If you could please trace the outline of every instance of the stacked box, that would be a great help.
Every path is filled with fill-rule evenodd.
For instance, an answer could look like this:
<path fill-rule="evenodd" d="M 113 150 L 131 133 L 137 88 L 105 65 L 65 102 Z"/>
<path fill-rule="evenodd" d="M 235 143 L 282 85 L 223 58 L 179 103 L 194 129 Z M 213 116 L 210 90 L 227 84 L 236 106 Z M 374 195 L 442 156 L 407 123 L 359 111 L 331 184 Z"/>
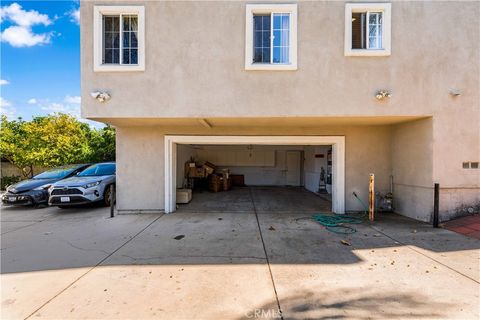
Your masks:
<path fill-rule="evenodd" d="M 223 177 L 216 174 L 213 174 L 209 176 L 209 191 L 214 192 L 218 192 L 223 190 Z"/>
<path fill-rule="evenodd" d="M 176 196 L 176 202 L 180 204 L 186 204 L 190 202 L 192 198 L 192 190 L 190 189 L 177 189 Z"/>
<path fill-rule="evenodd" d="M 207 161 L 206 161 L 203 166 L 204 170 L 205 170 L 206 176 L 208 176 L 214 173 L 214 172 L 216 168 L 216 166 L 211 163 Z"/>

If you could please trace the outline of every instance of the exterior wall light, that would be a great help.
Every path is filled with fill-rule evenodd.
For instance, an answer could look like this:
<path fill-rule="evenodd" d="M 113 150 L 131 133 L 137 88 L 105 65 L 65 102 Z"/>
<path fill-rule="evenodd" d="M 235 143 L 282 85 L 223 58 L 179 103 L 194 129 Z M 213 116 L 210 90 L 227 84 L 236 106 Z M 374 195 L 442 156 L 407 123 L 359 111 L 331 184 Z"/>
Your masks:
<path fill-rule="evenodd" d="M 381 90 L 376 93 L 375 98 L 378 100 L 384 100 L 386 98 L 391 98 L 391 93 L 385 90 Z"/>
<path fill-rule="evenodd" d="M 450 93 L 451 96 L 456 97 L 461 95 L 461 94 L 460 90 L 456 89 L 451 89 L 449 93 Z"/>
<path fill-rule="evenodd" d="M 91 92 L 91 97 L 102 103 L 107 102 L 111 97 L 109 93 L 107 92 L 103 92 L 97 91 L 95 92 Z"/>

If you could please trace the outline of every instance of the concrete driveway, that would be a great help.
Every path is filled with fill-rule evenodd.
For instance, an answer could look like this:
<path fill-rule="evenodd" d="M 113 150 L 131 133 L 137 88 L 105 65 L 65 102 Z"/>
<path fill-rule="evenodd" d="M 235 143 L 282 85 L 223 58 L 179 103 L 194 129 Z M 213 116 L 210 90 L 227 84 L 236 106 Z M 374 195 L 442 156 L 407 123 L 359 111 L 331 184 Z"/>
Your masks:
<path fill-rule="evenodd" d="M 1 223 L 2 319 L 44 318 L 49 319 L 145 319 L 152 318 L 175 319 L 319 319 L 479 319 L 479 255 L 480 241 L 394 215 L 383 215 L 377 223 L 356 225 L 358 232 L 350 236 L 335 235 L 299 213 L 225 212 L 183 212 L 167 215 L 124 215 L 110 219 L 107 208 L 91 208 L 64 210 L 53 208 L 34 209 L 2 208 Z M 352 245 L 341 244 L 344 239 Z"/>

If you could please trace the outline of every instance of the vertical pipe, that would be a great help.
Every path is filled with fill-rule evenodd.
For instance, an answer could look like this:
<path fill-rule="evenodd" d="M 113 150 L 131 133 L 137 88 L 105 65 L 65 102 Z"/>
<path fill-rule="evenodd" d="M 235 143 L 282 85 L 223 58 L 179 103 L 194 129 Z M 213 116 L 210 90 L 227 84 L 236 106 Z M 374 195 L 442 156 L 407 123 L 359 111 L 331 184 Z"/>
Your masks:
<path fill-rule="evenodd" d="M 115 187 L 113 184 L 109 186 L 110 190 L 110 195 L 109 193 L 110 201 L 110 217 L 113 218 L 114 216 L 115 197 Z"/>
<path fill-rule="evenodd" d="M 433 226 L 434 228 L 438 228 L 439 224 L 439 185 L 440 184 L 436 183 L 434 185 L 434 205 L 433 222 Z"/>
<path fill-rule="evenodd" d="M 374 187 L 374 175 L 372 172 L 369 177 L 369 219 L 370 221 L 374 221 L 375 200 Z"/>

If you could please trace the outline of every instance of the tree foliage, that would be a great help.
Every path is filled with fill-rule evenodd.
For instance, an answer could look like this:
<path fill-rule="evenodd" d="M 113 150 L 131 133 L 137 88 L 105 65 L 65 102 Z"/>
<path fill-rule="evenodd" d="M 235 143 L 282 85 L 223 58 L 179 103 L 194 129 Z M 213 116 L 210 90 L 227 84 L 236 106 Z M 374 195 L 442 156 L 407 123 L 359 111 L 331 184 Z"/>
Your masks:
<path fill-rule="evenodd" d="M 16 120 L 9 121 L 4 115 L 1 119 L 0 136 L 0 149 L 1 157 L 21 169 L 25 177 L 31 177 L 33 166 L 53 167 L 66 164 L 92 162 L 98 162 L 115 160 L 115 130 L 109 126 L 99 129 L 94 129 L 71 116 L 64 114 L 56 114 L 47 116 L 37 117 L 30 121 L 25 121 L 20 118 Z"/>

